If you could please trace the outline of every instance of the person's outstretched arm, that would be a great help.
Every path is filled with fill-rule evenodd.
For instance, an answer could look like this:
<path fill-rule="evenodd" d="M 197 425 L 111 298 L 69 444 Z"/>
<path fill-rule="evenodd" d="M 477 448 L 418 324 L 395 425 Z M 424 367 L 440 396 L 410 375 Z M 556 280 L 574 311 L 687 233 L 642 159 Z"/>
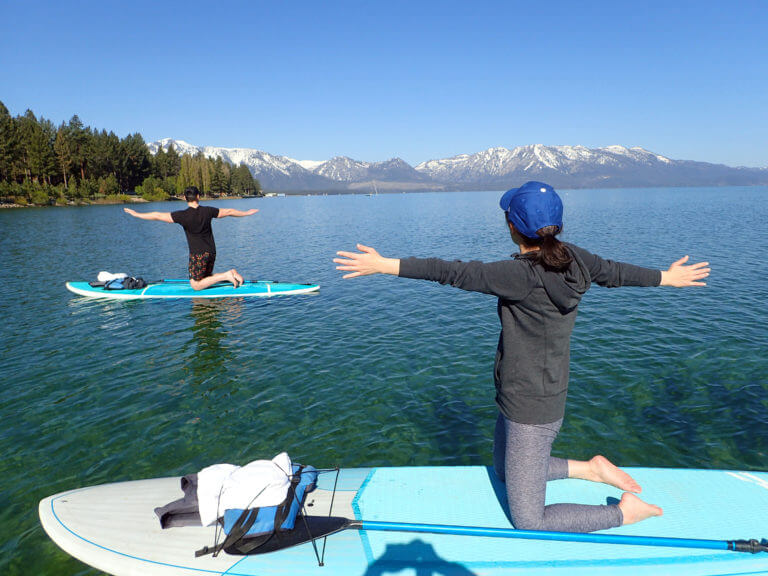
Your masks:
<path fill-rule="evenodd" d="M 244 217 L 252 215 L 258 212 L 258 209 L 251 209 L 246 211 L 242 211 L 234 209 L 226 208 L 220 208 L 218 211 L 218 218 L 223 218 L 228 216 L 233 217 Z"/>
<path fill-rule="evenodd" d="M 359 253 L 340 251 L 336 254 L 344 258 L 336 258 L 332 261 L 340 265 L 335 268 L 342 271 L 349 271 L 342 277 L 345 279 L 374 274 L 380 274 L 399 275 L 400 269 L 400 259 L 390 258 L 386 258 L 382 256 L 373 248 L 365 246 L 361 244 L 357 244 L 357 248 L 362 251 Z"/>
<path fill-rule="evenodd" d="M 588 269 L 591 280 L 601 286 L 607 287 L 636 286 L 671 286 L 678 287 L 701 286 L 706 284 L 700 281 L 709 276 L 710 270 L 708 262 L 702 262 L 690 265 L 685 265 L 688 259 L 688 255 L 673 263 L 668 270 L 661 270 L 642 267 L 627 263 L 604 259 L 577 246 L 568 243 L 569 248 Z"/>
<path fill-rule="evenodd" d="M 125 212 L 134 217 L 144 220 L 152 220 L 170 223 L 174 223 L 173 222 L 170 212 L 153 212 L 141 213 L 136 211 L 129 208 L 124 208 Z"/>
<path fill-rule="evenodd" d="M 373 248 L 358 243 L 357 247 L 360 253 L 339 251 L 337 255 L 343 257 L 334 259 L 338 270 L 349 272 L 342 277 L 349 278 L 378 273 L 394 275 L 407 278 L 427 280 L 469 291 L 494 295 L 498 297 L 514 300 L 524 298 L 531 290 L 530 277 L 532 273 L 529 265 L 518 260 L 508 260 L 486 263 L 478 261 L 449 261 L 436 258 L 414 258 L 400 259 L 383 257 Z"/>

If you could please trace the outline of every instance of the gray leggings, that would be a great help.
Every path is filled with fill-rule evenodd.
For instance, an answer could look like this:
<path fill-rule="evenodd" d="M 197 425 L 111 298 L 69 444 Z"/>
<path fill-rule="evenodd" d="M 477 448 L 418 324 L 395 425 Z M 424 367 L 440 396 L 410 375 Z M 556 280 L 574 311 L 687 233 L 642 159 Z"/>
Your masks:
<path fill-rule="evenodd" d="M 495 428 L 493 458 L 495 474 L 505 483 L 510 515 L 513 524 L 517 529 L 574 532 L 590 532 L 620 526 L 624 519 L 618 505 L 586 505 L 562 503 L 545 505 L 546 481 L 568 478 L 568 460 L 550 456 L 551 446 L 559 431 L 563 419 L 548 424 L 536 425 L 516 423 L 499 414 Z"/>

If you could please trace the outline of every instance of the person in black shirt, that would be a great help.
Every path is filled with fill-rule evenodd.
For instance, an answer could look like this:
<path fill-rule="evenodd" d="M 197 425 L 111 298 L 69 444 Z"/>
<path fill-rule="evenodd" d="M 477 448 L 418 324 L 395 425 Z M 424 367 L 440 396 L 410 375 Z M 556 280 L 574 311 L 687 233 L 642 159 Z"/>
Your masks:
<path fill-rule="evenodd" d="M 222 209 L 210 206 L 200 206 L 199 190 L 195 187 L 188 187 L 185 191 L 185 198 L 188 204 L 188 209 L 171 212 L 158 212 L 140 213 L 126 207 L 124 211 L 130 215 L 145 220 L 153 220 L 171 223 L 178 223 L 184 228 L 189 248 L 189 272 L 190 284 L 194 290 L 201 290 L 218 282 L 227 281 L 232 283 L 236 288 L 244 282 L 243 278 L 234 268 L 225 272 L 214 274 L 213 270 L 216 256 L 216 251 L 211 224 L 212 219 L 230 216 L 237 217 L 244 217 L 254 214 L 259 211 L 255 209 L 244 211 L 226 208 Z"/>

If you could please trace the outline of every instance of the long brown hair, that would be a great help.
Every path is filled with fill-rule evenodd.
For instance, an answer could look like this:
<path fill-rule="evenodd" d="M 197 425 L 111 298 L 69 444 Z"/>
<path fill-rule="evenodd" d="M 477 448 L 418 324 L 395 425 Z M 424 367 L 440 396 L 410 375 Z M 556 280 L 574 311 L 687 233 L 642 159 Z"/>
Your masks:
<path fill-rule="evenodd" d="M 534 239 L 524 236 L 516 232 L 525 245 L 531 247 L 539 247 L 539 250 L 528 252 L 526 255 L 541 265 L 547 270 L 558 272 L 562 272 L 566 270 L 574 259 L 567 247 L 555 236 L 562 231 L 558 226 L 547 226 L 537 230 L 538 238 Z"/>

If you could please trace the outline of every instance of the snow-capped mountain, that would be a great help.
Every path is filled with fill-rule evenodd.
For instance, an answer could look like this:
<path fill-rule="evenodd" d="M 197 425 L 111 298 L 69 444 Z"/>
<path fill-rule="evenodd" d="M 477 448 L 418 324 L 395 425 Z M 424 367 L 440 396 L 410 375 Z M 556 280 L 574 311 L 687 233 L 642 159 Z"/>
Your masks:
<path fill-rule="evenodd" d="M 154 155 L 161 146 L 166 151 L 172 143 L 178 153 L 194 155 L 200 152 L 207 157 L 219 158 L 234 165 L 246 164 L 265 190 L 342 190 L 369 189 L 376 183 L 383 190 L 409 190 L 442 189 L 443 185 L 435 184 L 429 176 L 420 173 L 402 159 L 396 158 L 381 162 L 367 162 L 357 161 L 347 157 L 336 157 L 327 161 L 296 160 L 288 157 L 275 155 L 259 150 L 239 148 L 227 148 L 208 146 L 196 146 L 181 140 L 166 138 L 148 145 L 150 152 Z"/>
<path fill-rule="evenodd" d="M 463 154 L 451 158 L 427 161 L 415 166 L 416 170 L 428 175 L 434 180 L 454 189 L 501 189 L 529 180 L 543 180 L 557 187 L 581 188 L 592 187 L 692 186 L 699 185 L 743 185 L 768 183 L 768 169 L 737 168 L 700 162 L 673 160 L 638 147 L 611 146 L 593 149 L 582 146 L 546 146 L 538 144 L 507 149 L 499 147 L 472 154 Z"/>
<path fill-rule="evenodd" d="M 314 173 L 303 166 L 296 160 L 254 149 L 238 148 L 227 148 L 208 146 L 195 146 L 184 141 L 165 138 L 148 145 L 151 153 L 155 154 L 161 145 L 165 151 L 172 143 L 179 155 L 188 154 L 194 155 L 200 152 L 207 157 L 217 158 L 236 166 L 244 163 L 259 181 L 264 189 L 270 189 L 283 190 L 287 189 L 302 190 L 332 189 L 334 183 Z"/>
<path fill-rule="evenodd" d="M 622 173 L 635 172 L 641 169 L 654 171 L 672 165 L 674 161 L 638 147 L 630 148 L 619 146 L 592 149 L 582 146 L 547 146 L 536 144 L 509 149 L 497 147 L 473 154 L 465 154 L 446 159 L 432 160 L 417 165 L 415 169 L 442 183 L 471 184 L 483 187 L 499 185 L 504 186 L 517 179 L 547 179 L 556 185 L 580 186 L 598 184 L 602 181 L 611 180 Z"/>
<path fill-rule="evenodd" d="M 375 184 L 380 190 L 456 190 L 505 189 L 529 180 L 543 180 L 557 187 L 570 188 L 599 187 L 729 185 L 768 184 L 768 169 L 737 168 L 700 162 L 673 160 L 638 147 L 611 146 L 592 149 L 582 146 L 546 146 L 538 144 L 512 148 L 496 147 L 472 154 L 462 154 L 451 158 L 430 160 L 413 167 L 398 157 L 382 162 L 365 162 L 346 157 L 336 157 L 326 161 L 302 161 L 257 150 L 240 148 L 198 147 L 179 140 L 165 139 L 148 145 L 153 154 L 161 145 L 165 150 L 172 142 L 179 154 L 200 152 L 209 157 L 218 157 L 235 165 L 245 163 L 266 190 L 367 190 Z"/>
<path fill-rule="evenodd" d="M 364 180 L 372 163 L 357 161 L 347 157 L 335 157 L 312 168 L 313 172 L 338 182 L 351 182 Z"/>
<path fill-rule="evenodd" d="M 430 180 L 429 176 L 420 173 L 402 159 L 396 158 L 381 162 L 364 162 L 345 157 L 336 157 L 311 169 L 315 173 L 339 182 L 361 182 L 374 180 L 411 182 L 426 181 Z"/>
<path fill-rule="evenodd" d="M 444 181 L 461 181 L 498 176 L 505 176 L 517 172 L 539 172 L 551 170 L 565 174 L 570 174 L 584 170 L 588 166 L 611 166 L 618 167 L 639 164 L 651 165 L 655 163 L 671 164 L 671 160 L 639 148 L 628 148 L 621 146 L 613 146 L 596 149 L 590 149 L 583 146 L 545 146 L 537 144 L 509 149 L 497 147 L 473 154 L 464 154 L 446 159 L 426 161 L 416 166 L 416 170 L 427 174 L 436 179 Z"/>

